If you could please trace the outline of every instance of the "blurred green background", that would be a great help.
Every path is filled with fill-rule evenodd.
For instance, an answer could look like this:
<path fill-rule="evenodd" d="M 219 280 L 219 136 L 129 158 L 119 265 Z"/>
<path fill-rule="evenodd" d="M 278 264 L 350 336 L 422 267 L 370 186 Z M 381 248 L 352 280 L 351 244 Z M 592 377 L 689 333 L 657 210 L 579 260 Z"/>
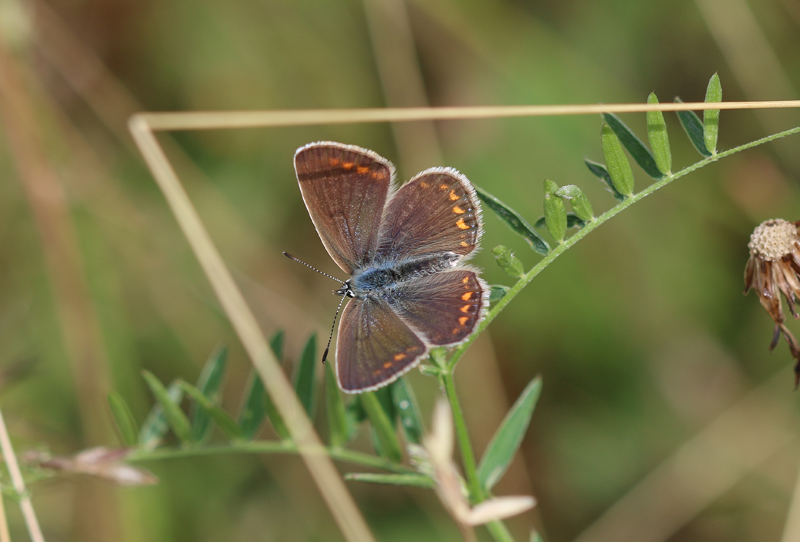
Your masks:
<path fill-rule="evenodd" d="M 216 344 L 232 348 L 223 405 L 237 409 L 250 365 L 128 133 L 124 122 L 134 111 L 168 111 L 383 107 L 389 105 L 491 105 L 643 102 L 652 90 L 662 100 L 702 101 L 709 76 L 719 72 L 725 100 L 797 99 L 800 82 L 800 7 L 795 0 L 596 1 L 310 0 L 207 1 L 59 0 L 0 0 L 0 87 L 5 127 L 0 134 L 0 401 L 18 451 L 41 447 L 66 456 L 95 445 L 118 446 L 104 397 L 118 389 L 141 422 L 153 402 L 139 373 L 145 367 L 165 382 L 178 377 L 193 381 Z M 791 358 L 783 343 L 769 355 L 772 323 L 753 295 L 741 296 L 749 232 L 767 218 L 799 219 L 800 142 L 794 138 L 736 155 L 688 176 L 619 215 L 546 269 L 472 347 L 456 374 L 475 446 L 480 454 L 513 400 L 537 373 L 544 377 L 544 391 L 521 451 L 496 493 L 536 495 L 538 508 L 508 523 L 519 541 L 535 526 L 550 541 L 778 541 L 784 534 L 798 470 L 797 393 L 792 393 Z M 342 275 L 324 251 L 300 197 L 292 167 L 293 150 L 307 142 L 328 139 L 368 147 L 396 162 L 402 180 L 435 164 L 454 167 L 534 221 L 542 214 L 542 180 L 582 186 L 599 214 L 615 202 L 583 164 L 583 157 L 601 161 L 598 116 L 416 123 L 393 128 L 383 124 L 190 132 L 159 136 L 196 206 L 267 334 L 286 329 L 289 372 L 311 330 L 326 338 L 336 303 L 332 282 L 283 258 L 283 249 L 337 276 Z M 88 478 L 60 477 L 32 485 L 33 500 L 48 540 L 83 541 L 341 540 L 341 535 L 298 457 L 239 455 L 168 460 L 144 464 L 162 479 L 158 486 L 126 489 Z M 379 540 L 460 540 L 459 532 L 431 491 L 347 483 Z M 721 113 L 721 150 L 800 124 L 797 110 Z M 512 283 L 494 264 L 490 249 L 501 242 L 513 248 L 528 268 L 540 258 L 487 210 L 483 252 L 475 259 L 490 283 Z M 699 160 L 673 115 L 667 115 L 675 170 Z M 427 419 L 438 392 L 435 382 L 414 372 L 410 376 Z M 14 540 L 27 539 L 16 506 L 5 501 Z M 644 138 L 644 114 L 622 118 Z M 31 152 L 19 143 L 29 136 L 38 143 Z M 650 180 L 636 168 L 637 190 Z M 19 113 L 22 125 L 9 122 L 8 111 Z"/>

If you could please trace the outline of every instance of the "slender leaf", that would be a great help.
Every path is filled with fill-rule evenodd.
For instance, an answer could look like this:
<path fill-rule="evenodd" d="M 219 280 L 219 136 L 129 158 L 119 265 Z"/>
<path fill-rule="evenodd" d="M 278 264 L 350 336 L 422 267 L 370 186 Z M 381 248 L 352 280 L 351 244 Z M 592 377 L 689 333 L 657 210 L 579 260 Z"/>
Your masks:
<path fill-rule="evenodd" d="M 659 170 L 662 174 L 667 175 L 671 173 L 672 163 L 671 153 L 667 129 L 662 111 L 648 111 L 646 114 L 647 123 L 648 139 L 651 146 L 656 164 Z M 657 104 L 659 103 L 655 93 L 651 93 L 648 97 L 647 104 Z"/>
<path fill-rule="evenodd" d="M 478 478 L 485 490 L 489 491 L 505 472 L 518 449 L 527 430 L 532 414 L 541 392 L 542 380 L 538 377 L 530 382 L 510 410 L 490 442 L 478 468 Z"/>
<path fill-rule="evenodd" d="M 529 542 L 545 542 L 541 535 L 535 530 L 531 532 Z"/>
<path fill-rule="evenodd" d="M 400 378 L 390 386 L 390 390 L 395 410 L 398 414 L 399 420 L 408 441 L 417 444 L 421 443 L 423 435 L 423 425 L 421 419 L 421 415 L 414 392 L 410 385 L 407 383 L 405 378 Z"/>
<path fill-rule="evenodd" d="M 348 473 L 343 476 L 347 480 L 357 481 L 381 484 L 395 485 L 426 488 L 431 490 L 435 485 L 434 481 L 427 475 L 415 473 L 401 474 L 354 473 Z"/>
<path fill-rule="evenodd" d="M 220 395 L 219 391 L 224 377 L 228 350 L 226 346 L 222 346 L 215 350 L 209 358 L 198 379 L 196 386 L 205 396 L 209 397 L 212 401 L 217 402 Z M 198 442 L 204 440 L 209 434 L 211 427 L 211 421 L 204 409 L 200 408 L 198 403 L 193 403 L 190 409 L 190 418 L 192 425 L 192 440 Z"/>
<path fill-rule="evenodd" d="M 601 139 L 602 149 L 608 172 L 612 183 L 618 192 L 628 197 L 633 194 L 634 184 L 634 179 L 632 169 L 618 137 L 612 129 L 607 125 L 603 125 L 601 132 Z"/>
<path fill-rule="evenodd" d="M 480 199 L 491 209 L 514 231 L 520 235 L 527 241 L 534 251 L 545 256 L 550 251 L 550 247 L 539 234 L 535 232 L 525 219 L 515 211 L 495 197 L 477 186 L 475 186 L 476 191 Z"/>
<path fill-rule="evenodd" d="M 361 403 L 369 418 L 372 426 L 374 430 L 382 451 L 387 458 L 397 463 L 401 462 L 402 458 L 402 454 L 398 438 L 391 420 L 387 414 L 375 392 L 366 392 L 360 395 Z"/>
<path fill-rule="evenodd" d="M 577 216 L 573 213 L 566 213 L 566 226 L 568 229 L 575 228 L 580 229 L 586 226 L 586 222 Z"/>
<path fill-rule="evenodd" d="M 608 171 L 604 165 L 584 157 L 584 161 L 590 171 L 597 177 L 606 184 L 608 189 L 617 201 L 623 201 L 626 197 L 618 191 L 614 186 Z"/>
<path fill-rule="evenodd" d="M 655 179 L 660 179 L 664 176 L 657 166 L 654 156 L 646 146 L 621 119 L 612 113 L 603 113 L 603 117 L 605 121 L 618 137 L 622 145 L 641 168 L 651 177 Z"/>
<path fill-rule="evenodd" d="M 351 432 L 348 422 L 348 418 L 343 400 L 335 376 L 332 363 L 325 363 L 325 393 L 326 411 L 328 422 L 330 443 L 332 447 L 336 448 L 344 446 L 347 442 Z"/>
<path fill-rule="evenodd" d="M 704 143 L 707 150 L 712 154 L 716 154 L 716 150 L 719 130 L 719 125 L 720 109 L 713 110 L 705 110 L 703 118 L 704 138 Z M 705 100 L 706 103 L 717 103 L 722 101 L 722 90 L 719 76 L 716 72 L 711 78 L 708 85 Z"/>
<path fill-rule="evenodd" d="M 227 438 L 231 440 L 238 440 L 242 438 L 242 432 L 240 427 L 232 417 L 210 398 L 202 393 L 198 388 L 184 381 L 179 381 L 179 384 L 186 394 L 193 400 L 220 429 Z"/>
<path fill-rule="evenodd" d="M 239 418 L 239 424 L 242 430 L 243 439 L 252 439 L 256 436 L 265 416 L 268 417 L 277 435 L 283 440 L 290 440 L 290 434 L 282 418 L 270 397 L 266 391 L 259 375 L 254 370 L 249 377 L 246 397 Z M 270 347 L 278 360 L 283 360 L 284 335 L 283 331 L 279 331 L 270 339 Z"/>
<path fill-rule="evenodd" d="M 710 157 L 711 154 L 705 145 L 704 127 L 698 116 L 692 111 L 676 111 L 677 114 L 683 128 L 696 150 L 704 157 Z M 675 100 L 676 103 L 683 103 L 681 99 L 676 97 Z"/>
<path fill-rule="evenodd" d="M 508 248 L 503 245 L 498 245 L 491 251 L 495 256 L 498 266 L 506 272 L 510 277 L 519 278 L 524 274 L 524 269 L 521 262 Z"/>
<path fill-rule="evenodd" d="M 566 211 L 564 201 L 561 197 L 554 195 L 559 187 L 554 181 L 547 179 L 544 183 L 545 196 L 544 201 L 545 223 L 550 234 L 558 243 L 562 243 L 567 228 Z"/>
<path fill-rule="evenodd" d="M 312 334 L 305 346 L 302 353 L 296 370 L 294 382 L 295 388 L 298 398 L 309 416 L 313 421 L 315 412 L 316 395 L 315 374 L 318 361 L 316 350 L 316 334 Z"/>
<path fill-rule="evenodd" d="M 118 431 L 123 446 L 132 447 L 137 444 L 137 434 L 138 432 L 136 422 L 128 405 L 122 396 L 117 391 L 112 391 L 108 396 L 108 402 L 111 410 L 112 416 Z"/>
<path fill-rule="evenodd" d="M 490 304 L 495 303 L 504 297 L 507 293 L 509 289 L 507 286 L 501 285 L 490 285 L 490 293 L 489 300 Z"/>
<path fill-rule="evenodd" d="M 146 370 L 143 370 L 143 376 L 148 386 L 159 404 L 162 408 L 165 419 L 177 437 L 183 442 L 190 442 L 192 435 L 191 426 L 188 419 L 181 409 L 179 405 L 159 380 L 153 374 Z"/>
<path fill-rule="evenodd" d="M 151 409 L 140 430 L 138 439 L 140 447 L 147 450 L 151 450 L 157 447 L 169 427 L 164 410 L 158 400 Z M 179 404 L 183 397 L 183 390 L 178 386 L 177 382 L 173 382 L 167 390 L 169 398 L 174 404 Z"/>
<path fill-rule="evenodd" d="M 584 224 L 594 219 L 593 209 L 587 197 L 579 187 L 575 185 L 566 185 L 558 189 L 554 194 L 570 201 L 571 206 L 576 216 L 582 220 Z"/>

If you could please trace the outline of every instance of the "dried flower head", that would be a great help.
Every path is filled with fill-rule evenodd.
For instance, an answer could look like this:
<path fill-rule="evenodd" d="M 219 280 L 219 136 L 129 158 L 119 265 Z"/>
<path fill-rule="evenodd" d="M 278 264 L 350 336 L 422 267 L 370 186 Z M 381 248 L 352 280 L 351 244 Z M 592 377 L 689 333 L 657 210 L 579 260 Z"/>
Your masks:
<path fill-rule="evenodd" d="M 755 290 L 761 303 L 776 323 L 770 350 L 776 346 L 781 334 L 785 337 L 793 357 L 797 360 L 795 367 L 795 389 L 800 381 L 800 345 L 784 324 L 784 316 L 780 295 L 785 296 L 790 311 L 796 320 L 800 317 L 794 305 L 800 297 L 800 237 L 798 233 L 800 222 L 791 222 L 781 219 L 772 219 L 764 222 L 755 229 L 748 244 L 750 255 L 745 271 L 745 295 L 751 289 Z"/>

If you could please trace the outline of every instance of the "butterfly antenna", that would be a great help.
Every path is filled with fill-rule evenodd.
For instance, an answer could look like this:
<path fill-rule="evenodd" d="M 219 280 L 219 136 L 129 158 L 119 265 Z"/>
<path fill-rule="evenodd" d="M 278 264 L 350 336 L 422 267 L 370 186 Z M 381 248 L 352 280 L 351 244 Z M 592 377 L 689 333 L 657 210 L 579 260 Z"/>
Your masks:
<path fill-rule="evenodd" d="M 338 282 L 342 283 L 343 281 L 331 275 L 321 271 L 313 266 L 291 255 L 286 252 L 283 252 L 283 255 L 293 261 L 300 263 L 305 266 L 317 272 Z"/>
<path fill-rule="evenodd" d="M 322 358 L 322 363 L 324 364 L 327 358 L 335 327 L 336 321 L 340 312 L 342 306 L 344 302 L 347 298 L 347 296 L 343 296 L 337 308 L 333 321 L 328 341 L 324 352 Z"/>

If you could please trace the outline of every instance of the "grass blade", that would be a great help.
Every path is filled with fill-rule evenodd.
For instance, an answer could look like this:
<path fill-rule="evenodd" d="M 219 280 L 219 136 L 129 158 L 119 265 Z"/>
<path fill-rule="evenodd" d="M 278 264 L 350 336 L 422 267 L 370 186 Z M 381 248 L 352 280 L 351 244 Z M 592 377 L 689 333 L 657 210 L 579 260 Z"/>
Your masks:
<path fill-rule="evenodd" d="M 380 445 L 380 452 L 393 462 L 400 463 L 402 460 L 402 454 L 400 445 L 392 421 L 390 417 L 375 392 L 366 392 L 360 395 L 362 405 L 367 414 L 375 433 L 375 435 Z"/>
<path fill-rule="evenodd" d="M 112 391 L 108 396 L 108 402 L 111 410 L 112 416 L 118 431 L 123 446 L 130 447 L 136 446 L 138 440 L 137 435 L 138 431 L 134 417 L 128 405 L 122 396 L 117 391 Z"/>
<path fill-rule="evenodd" d="M 685 132 L 696 149 L 703 157 L 710 157 L 711 154 L 705 145 L 704 127 L 698 116 L 692 111 L 676 111 L 678 117 Z M 681 99 L 676 97 L 675 100 L 676 103 L 683 103 Z"/>
<path fill-rule="evenodd" d="M 712 154 L 716 154 L 717 143 L 719 130 L 719 123 L 720 109 L 713 110 L 705 110 L 703 118 L 704 142 L 706 149 Z M 706 103 L 714 103 L 721 102 L 722 98 L 722 90 L 719 76 L 716 72 L 711 78 L 708 85 L 705 100 Z"/>
<path fill-rule="evenodd" d="M 646 113 L 647 125 L 648 139 L 652 149 L 657 167 L 662 174 L 667 175 L 671 173 L 672 161 L 670 146 L 666 125 L 662 111 L 649 111 Z M 655 104 L 659 103 L 655 93 L 651 93 L 648 97 L 647 104 Z"/>
<path fill-rule="evenodd" d="M 636 162 L 648 175 L 654 179 L 661 179 L 664 175 L 659 169 L 652 153 L 645 145 L 621 119 L 612 113 L 606 113 L 602 115 L 606 123 L 614 131 L 622 145 Z"/>
<path fill-rule="evenodd" d="M 269 419 L 278 436 L 284 440 L 289 440 L 289 432 L 276 408 L 268 395 L 258 374 L 254 370 L 248 379 L 247 392 L 239 418 L 239 423 L 242 433 L 242 438 L 249 440 L 256 436 L 266 415 Z M 283 360 L 284 335 L 283 331 L 279 331 L 270 339 L 270 347 L 278 360 Z"/>
<path fill-rule="evenodd" d="M 514 231 L 520 235 L 527 241 L 534 251 L 545 256 L 550 251 L 550 247 L 539 234 L 534 231 L 534 230 L 522 216 L 495 197 L 477 186 L 474 187 L 480 199 L 491 209 Z"/>
<path fill-rule="evenodd" d="M 532 414 L 541 392 L 542 384 L 541 378 L 537 377 L 530 382 L 510 410 L 490 442 L 478 468 L 478 478 L 483 488 L 488 492 L 505 472 L 518 449 L 527 430 Z"/>
<path fill-rule="evenodd" d="M 633 194 L 634 182 L 633 173 L 629 162 L 618 137 L 611 127 L 604 123 L 601 132 L 601 145 L 609 176 L 613 185 L 618 192 L 627 197 Z"/>
<path fill-rule="evenodd" d="M 617 201 L 623 201 L 626 197 L 618 191 L 614 186 L 607 168 L 602 164 L 584 157 L 584 161 L 590 171 L 597 177 L 607 185 L 607 187 Z"/>
<path fill-rule="evenodd" d="M 191 441 L 192 435 L 191 426 L 188 419 L 179 406 L 179 400 L 173 399 L 173 396 L 153 374 L 146 370 L 143 370 L 143 376 L 147 384 L 163 411 L 164 418 L 177 437 L 184 443 Z"/>
<path fill-rule="evenodd" d="M 160 403 L 157 400 L 145 420 L 140 430 L 138 440 L 140 447 L 147 450 L 151 450 L 157 447 L 169 427 L 164 411 Z M 174 381 L 167 390 L 170 400 L 178 405 L 183 397 L 183 391 Z"/>
<path fill-rule="evenodd" d="M 179 384 L 184 391 L 205 413 L 220 429 L 229 440 L 238 440 L 242 438 L 242 432 L 240 427 L 232 417 L 210 398 L 204 394 L 196 387 L 184 381 L 179 381 Z"/>
<path fill-rule="evenodd" d="M 197 382 L 196 387 L 204 395 L 208 397 L 215 402 L 219 400 L 221 383 L 224 377 L 227 359 L 228 350 L 225 345 L 216 349 L 209 358 L 200 375 Z M 209 434 L 211 427 L 211 421 L 204 409 L 199 407 L 198 403 L 194 403 L 190 409 L 190 418 L 192 426 L 192 440 L 196 442 L 203 441 Z"/>
<path fill-rule="evenodd" d="M 432 489 L 435 485 L 434 481 L 427 475 L 414 473 L 404 474 L 389 474 L 367 473 L 348 473 L 343 476 L 347 480 L 357 481 L 381 484 L 396 485 Z"/>
<path fill-rule="evenodd" d="M 314 333 L 309 338 L 303 350 L 296 370 L 294 382 L 297 395 L 301 403 L 304 407 L 310 419 L 314 419 L 315 402 L 316 398 L 315 373 L 316 367 L 318 361 L 316 350 L 316 334 Z"/>
<path fill-rule="evenodd" d="M 421 420 L 421 416 L 414 392 L 410 385 L 407 383 L 405 378 L 400 378 L 390 386 L 391 395 L 395 410 L 398 414 L 400 422 L 406 436 L 407 441 L 417 444 L 421 443 L 423 435 L 423 425 Z"/>
<path fill-rule="evenodd" d="M 335 448 L 344 446 L 347 442 L 351 432 L 345 407 L 336 379 L 332 363 L 325 363 L 325 395 L 326 411 L 328 422 L 330 445 Z"/>

